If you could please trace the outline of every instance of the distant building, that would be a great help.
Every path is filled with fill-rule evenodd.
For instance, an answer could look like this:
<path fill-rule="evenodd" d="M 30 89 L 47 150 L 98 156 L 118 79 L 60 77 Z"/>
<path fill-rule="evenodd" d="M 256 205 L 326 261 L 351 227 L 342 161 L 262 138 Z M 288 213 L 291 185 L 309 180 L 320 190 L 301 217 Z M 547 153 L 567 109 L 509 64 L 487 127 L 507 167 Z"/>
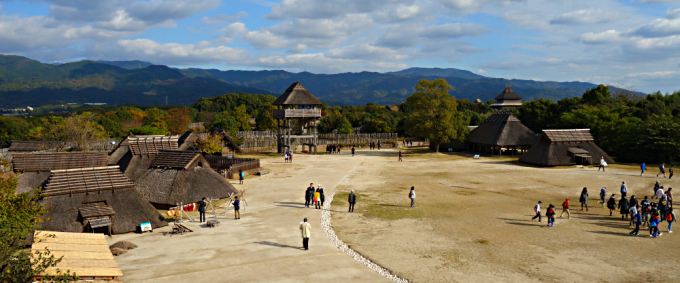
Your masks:
<path fill-rule="evenodd" d="M 100 106 L 108 104 L 106 103 L 84 103 L 84 105 Z"/>
<path fill-rule="evenodd" d="M 522 106 L 521 97 L 511 90 L 510 86 L 506 86 L 506 89 L 502 92 L 495 98 L 496 102 L 490 105 L 494 109 L 505 109 L 518 108 Z"/>

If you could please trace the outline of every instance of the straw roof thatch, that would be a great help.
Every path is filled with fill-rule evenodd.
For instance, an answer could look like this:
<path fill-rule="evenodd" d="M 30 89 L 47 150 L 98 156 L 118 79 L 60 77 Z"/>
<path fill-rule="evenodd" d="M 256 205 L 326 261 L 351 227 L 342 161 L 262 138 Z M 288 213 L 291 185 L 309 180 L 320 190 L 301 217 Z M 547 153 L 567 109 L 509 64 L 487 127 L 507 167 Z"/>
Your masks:
<path fill-rule="evenodd" d="M 280 106 L 293 105 L 320 105 L 323 103 L 313 95 L 303 86 L 299 82 L 295 82 L 280 96 L 271 104 L 274 105 Z"/>
<path fill-rule="evenodd" d="M 214 171 L 204 157 L 198 152 L 193 152 L 194 157 L 185 157 L 190 153 L 183 151 L 163 151 L 156 159 L 163 158 L 157 162 L 155 159 L 153 165 L 169 163 L 174 159 L 188 162 L 183 165 L 179 162 L 169 167 L 150 166 L 145 172 L 134 181 L 136 190 L 140 192 L 145 198 L 158 207 L 164 207 L 173 206 L 179 203 L 191 203 L 199 201 L 204 197 L 213 198 L 222 198 L 226 197 L 231 193 L 238 193 L 238 191 L 223 177 Z"/>
<path fill-rule="evenodd" d="M 43 187 L 52 173 L 49 171 L 45 171 L 43 172 L 25 172 L 18 174 L 17 182 L 18 182 L 15 192 L 19 193 L 23 193 L 31 191 L 35 188 Z"/>
<path fill-rule="evenodd" d="M 510 113 L 506 112 L 493 113 L 489 118 L 487 118 L 484 122 L 471 132 L 467 142 L 479 144 L 498 146 L 519 146 L 536 144 L 539 136 L 522 124 L 520 120 Z"/>
<path fill-rule="evenodd" d="M 80 281 L 113 282 L 118 282 L 118 277 L 123 276 L 109 248 L 109 246 L 103 234 L 96 234 L 70 233 L 47 231 L 35 231 L 34 238 L 37 242 L 32 245 L 32 253 L 39 251 L 43 252 L 47 248 L 55 258 L 62 258 L 56 266 L 47 268 L 41 276 L 45 276 L 46 282 L 50 279 L 49 275 L 57 274 L 57 269 L 63 272 L 67 270 L 78 275 Z"/>
<path fill-rule="evenodd" d="M 126 139 L 131 151 L 133 155 L 142 155 L 157 154 L 159 150 L 163 149 L 172 150 L 177 150 L 179 147 L 179 136 L 146 136 L 148 137 L 140 136 L 131 136 Z"/>
<path fill-rule="evenodd" d="M 56 141 L 13 141 L 8 150 L 11 152 L 29 152 L 50 151 L 55 151 L 59 149 L 64 146 L 64 143 Z"/>
<path fill-rule="evenodd" d="M 544 130 L 538 143 L 522 156 L 518 161 L 539 166 L 556 166 L 575 165 L 579 160 L 577 159 L 586 160 L 594 164 L 599 164 L 600 157 L 603 157 L 607 163 L 614 163 L 614 160 L 605 152 L 595 144 L 593 139 L 588 129 L 571 129 L 567 130 Z"/>
<path fill-rule="evenodd" d="M 495 98 L 496 101 L 511 100 L 519 100 L 522 98 L 514 92 L 510 87 L 511 86 L 506 86 L 506 88 L 497 96 Z"/>
<path fill-rule="evenodd" d="M 101 152 L 43 152 L 39 153 L 14 153 L 12 161 L 14 170 L 17 172 L 46 171 L 55 170 L 106 166 L 107 164 L 108 157 L 107 153 Z"/>
<path fill-rule="evenodd" d="M 85 229 L 87 222 L 81 212 L 91 210 L 94 202 L 101 207 L 108 207 L 115 212 L 111 217 L 111 224 L 112 233 L 124 233 L 136 231 L 140 223 L 149 222 L 155 227 L 161 227 L 167 225 L 164 219 L 152 205 L 133 188 L 133 184 L 118 171 L 116 166 L 111 167 L 64 170 L 53 171 L 49 181 L 45 187 L 45 197 L 38 202 L 52 208 L 45 215 L 46 220 L 42 225 L 43 229 L 52 231 L 81 232 Z"/>
<path fill-rule="evenodd" d="M 178 142 L 178 150 L 190 150 L 195 149 L 195 142 L 198 137 L 193 131 L 194 130 L 189 130 L 179 137 Z"/>

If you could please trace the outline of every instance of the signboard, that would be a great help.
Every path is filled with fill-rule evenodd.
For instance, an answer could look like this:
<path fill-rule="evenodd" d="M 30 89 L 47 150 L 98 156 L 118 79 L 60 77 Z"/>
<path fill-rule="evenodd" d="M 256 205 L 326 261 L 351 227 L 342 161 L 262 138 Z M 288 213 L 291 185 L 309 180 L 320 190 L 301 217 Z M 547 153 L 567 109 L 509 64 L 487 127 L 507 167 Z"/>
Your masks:
<path fill-rule="evenodd" d="M 140 229 L 142 233 L 147 232 L 152 232 L 152 227 L 150 222 L 146 222 L 148 223 L 141 223 L 140 225 Z"/>
<path fill-rule="evenodd" d="M 475 159 L 479 159 L 480 157 L 480 155 L 479 154 L 475 154 L 473 158 Z"/>

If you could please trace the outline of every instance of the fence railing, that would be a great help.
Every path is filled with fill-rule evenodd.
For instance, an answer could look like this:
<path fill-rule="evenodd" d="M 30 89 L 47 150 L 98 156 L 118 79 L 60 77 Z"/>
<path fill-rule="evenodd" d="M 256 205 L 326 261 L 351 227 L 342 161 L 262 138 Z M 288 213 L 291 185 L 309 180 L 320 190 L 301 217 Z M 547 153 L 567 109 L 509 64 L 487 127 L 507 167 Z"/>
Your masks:
<path fill-rule="evenodd" d="M 273 119 L 296 118 L 304 118 L 321 117 L 321 109 L 275 109 L 273 112 Z"/>
<path fill-rule="evenodd" d="M 234 174 L 238 173 L 240 169 L 241 170 L 246 171 L 255 170 L 260 168 L 260 159 L 242 158 L 230 158 L 221 156 L 211 155 L 206 155 L 204 156 L 210 165 L 213 170 L 217 171 L 222 174 L 227 178 L 232 178 Z"/>
<path fill-rule="evenodd" d="M 396 145 L 398 141 L 398 134 L 394 133 L 375 133 L 371 134 L 368 133 L 364 134 L 318 134 L 318 144 L 321 145 L 333 144 L 346 145 L 360 145 L 367 144 L 371 142 L 377 143 L 378 142 L 386 146 Z"/>

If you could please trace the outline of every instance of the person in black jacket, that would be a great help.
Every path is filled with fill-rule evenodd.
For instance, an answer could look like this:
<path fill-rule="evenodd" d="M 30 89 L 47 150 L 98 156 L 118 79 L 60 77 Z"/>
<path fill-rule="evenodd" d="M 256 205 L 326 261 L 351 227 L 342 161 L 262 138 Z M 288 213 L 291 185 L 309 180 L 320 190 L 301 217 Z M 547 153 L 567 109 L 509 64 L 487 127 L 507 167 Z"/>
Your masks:
<path fill-rule="evenodd" d="M 354 156 L 355 152 L 355 148 L 353 145 L 351 149 L 352 156 Z"/>
<path fill-rule="evenodd" d="M 310 206 L 311 201 L 313 197 L 314 189 L 313 183 L 310 183 L 310 186 L 306 189 L 305 196 L 305 207 L 309 208 Z"/>
<path fill-rule="evenodd" d="M 347 212 L 353 212 L 356 201 L 356 195 L 354 194 L 354 190 L 351 190 L 351 194 L 350 192 L 348 199 L 349 205 L 349 211 Z"/>
<path fill-rule="evenodd" d="M 616 206 L 615 193 L 614 195 L 613 193 L 607 202 L 607 206 L 610 211 L 610 216 L 614 215 L 613 214 L 613 212 L 616 208 Z"/>
<path fill-rule="evenodd" d="M 628 200 L 624 197 L 623 197 L 619 200 L 618 207 L 622 216 L 622 220 L 623 220 L 627 219 L 630 212 L 629 210 L 630 208 L 630 204 Z"/>
<path fill-rule="evenodd" d="M 318 185 L 318 187 L 317 189 L 320 194 L 320 203 L 321 207 L 323 207 L 325 200 L 324 190 L 323 189 L 320 184 L 316 184 Z"/>
<path fill-rule="evenodd" d="M 205 214 L 206 210 L 206 199 L 204 196 L 201 201 L 198 202 L 199 208 L 198 207 L 199 215 L 199 223 L 205 222 L 206 220 Z"/>
<path fill-rule="evenodd" d="M 588 206 L 587 202 L 588 198 L 588 191 L 586 187 L 584 187 L 580 196 L 580 198 L 579 200 L 581 204 L 581 211 L 583 211 L 584 205 L 587 212 L 588 210 Z"/>

